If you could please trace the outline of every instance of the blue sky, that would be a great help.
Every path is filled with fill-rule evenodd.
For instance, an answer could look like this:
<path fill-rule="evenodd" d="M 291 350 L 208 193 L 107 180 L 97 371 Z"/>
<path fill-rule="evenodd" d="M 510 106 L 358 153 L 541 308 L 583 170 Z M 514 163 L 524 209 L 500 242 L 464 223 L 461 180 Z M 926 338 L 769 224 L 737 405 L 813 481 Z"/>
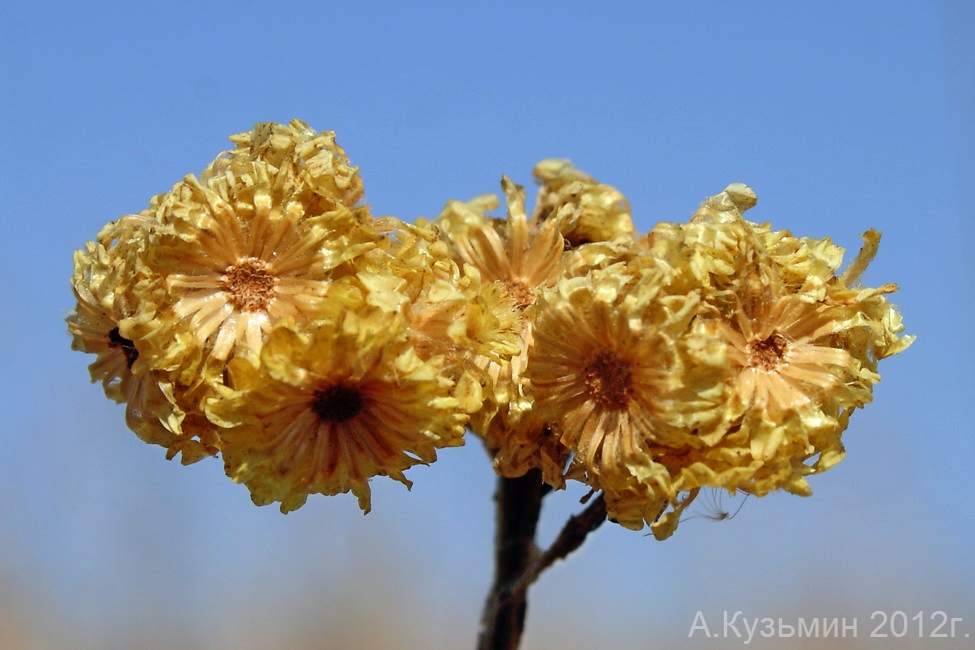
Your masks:
<path fill-rule="evenodd" d="M 0 16 L 0 116 L 5 127 L 0 160 L 5 255 L 0 256 L 5 298 L 0 304 L 4 363 L 0 452 L 0 627 L 25 648 L 299 647 L 309 637 L 333 647 L 376 648 L 396 637 L 401 647 L 471 647 L 490 570 L 493 475 L 476 440 L 411 473 L 412 493 L 391 482 L 374 483 L 373 512 L 363 518 L 352 497 L 316 498 L 289 516 L 251 505 L 245 489 L 224 478 L 219 460 L 182 468 L 125 430 L 122 412 L 87 381 L 87 356 L 72 351 L 63 320 L 71 307 L 71 254 L 111 219 L 133 212 L 227 147 L 226 137 L 260 122 L 300 117 L 319 129 L 331 129 L 361 171 L 374 213 L 434 217 L 447 200 L 498 190 L 501 173 L 527 185 L 539 159 L 562 156 L 629 197 L 639 229 L 686 219 L 703 199 L 737 180 L 753 186 L 760 199 L 750 218 L 855 249 L 870 226 L 884 232 L 880 253 L 864 279 L 868 284 L 899 283 L 894 299 L 918 343 L 883 364 L 874 402 L 851 420 L 845 462 L 812 481 L 812 498 L 778 495 L 749 500 L 731 522 L 691 520 L 665 543 L 607 524 L 578 553 L 551 570 L 531 593 L 525 648 L 698 647 L 706 642 L 686 637 L 698 609 L 719 621 L 724 609 L 750 616 L 859 617 L 859 636 L 869 635 L 872 611 L 946 611 L 975 635 L 973 427 L 972 181 L 975 171 L 975 58 L 969 36 L 975 13 L 968 2 L 665 3 L 659 2 L 419 3 L 106 3 L 89 4 L 15 1 Z M 543 517 L 543 535 L 552 536 L 580 493 L 557 495 Z"/>

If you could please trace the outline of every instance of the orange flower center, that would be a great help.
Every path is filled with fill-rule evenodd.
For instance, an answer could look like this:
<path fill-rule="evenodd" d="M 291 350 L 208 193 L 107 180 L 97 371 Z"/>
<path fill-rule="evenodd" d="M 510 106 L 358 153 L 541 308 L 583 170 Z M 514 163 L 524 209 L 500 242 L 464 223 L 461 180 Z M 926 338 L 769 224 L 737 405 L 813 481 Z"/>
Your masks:
<path fill-rule="evenodd" d="M 249 312 L 266 310 L 275 295 L 276 279 L 268 270 L 268 264 L 262 260 L 252 257 L 240 259 L 226 269 L 221 279 L 221 288 L 229 294 L 229 301 L 232 306 L 239 311 Z"/>
<path fill-rule="evenodd" d="M 344 384 L 336 384 L 316 391 L 312 406 L 315 412 L 323 422 L 338 423 L 348 420 L 356 416 L 363 410 L 363 400 L 361 392 L 355 387 Z"/>
<path fill-rule="evenodd" d="M 513 300 L 517 309 L 523 310 L 534 303 L 536 299 L 534 291 L 527 283 L 522 280 L 504 280 L 502 281 Z"/>
<path fill-rule="evenodd" d="M 782 336 L 778 334 L 773 334 L 766 339 L 751 341 L 746 348 L 749 355 L 749 366 L 767 371 L 774 370 L 782 363 L 788 348 L 788 341 Z"/>
<path fill-rule="evenodd" d="M 632 391 L 633 378 L 631 364 L 612 349 L 604 348 L 593 353 L 586 362 L 583 371 L 583 377 L 590 396 L 600 407 L 610 409 L 623 410 L 627 408 Z"/>
<path fill-rule="evenodd" d="M 119 327 L 114 327 L 108 334 L 109 343 L 108 344 L 110 348 L 120 348 L 125 356 L 127 368 L 130 370 L 135 362 L 138 358 L 139 354 L 132 341 L 120 335 Z"/>

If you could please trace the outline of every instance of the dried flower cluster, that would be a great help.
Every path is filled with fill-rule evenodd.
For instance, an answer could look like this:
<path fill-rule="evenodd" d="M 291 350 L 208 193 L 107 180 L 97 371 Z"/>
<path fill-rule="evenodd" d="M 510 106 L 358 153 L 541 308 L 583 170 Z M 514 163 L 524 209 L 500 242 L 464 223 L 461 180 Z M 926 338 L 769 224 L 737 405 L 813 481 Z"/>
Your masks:
<path fill-rule="evenodd" d="M 247 485 L 256 504 L 279 502 L 284 513 L 301 506 L 309 494 L 353 493 L 368 512 L 370 477 L 386 475 L 409 485 L 403 470 L 435 460 L 437 448 L 462 444 L 465 429 L 483 438 L 499 474 L 513 478 L 536 468 L 555 489 L 578 480 L 604 493 L 610 519 L 635 530 L 648 524 L 660 540 L 673 533 L 682 512 L 704 486 L 761 495 L 777 489 L 809 495 L 806 477 L 839 463 L 844 453 L 841 437 L 853 410 L 871 401 L 878 360 L 904 350 L 912 341 L 885 295 L 898 287 L 860 288 L 858 278 L 876 251 L 880 234 L 869 230 L 859 256 L 840 274 L 843 250 L 827 240 L 800 238 L 742 218 L 757 199 L 749 187 L 736 183 L 706 201 L 687 223 L 661 223 L 644 235 L 636 233 L 625 197 L 562 160 L 545 160 L 534 168 L 540 194 L 530 215 L 523 188 L 503 178 L 506 217 L 489 215 L 500 203 L 494 194 L 448 203 L 437 219 L 408 224 L 393 217 L 374 217 L 362 202 L 363 182 L 330 132 L 318 133 L 297 119 L 288 125 L 264 124 L 231 138 L 236 148 L 217 157 L 198 177 L 187 176 L 140 213 L 110 223 L 75 256 L 76 309 L 68 320 L 75 348 L 97 355 L 90 372 L 111 398 L 125 403 L 127 423 L 140 437 L 188 463 L 219 453 L 231 478 Z"/>

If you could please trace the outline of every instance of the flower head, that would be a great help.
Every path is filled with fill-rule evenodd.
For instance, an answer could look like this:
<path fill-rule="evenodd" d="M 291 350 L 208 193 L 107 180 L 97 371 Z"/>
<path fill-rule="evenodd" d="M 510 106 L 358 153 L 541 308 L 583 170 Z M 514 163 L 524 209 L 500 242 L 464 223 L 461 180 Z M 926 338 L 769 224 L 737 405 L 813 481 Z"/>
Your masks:
<path fill-rule="evenodd" d="M 219 451 L 219 433 L 203 412 L 202 404 L 225 379 L 227 361 L 237 356 L 258 357 L 273 325 L 282 320 L 306 325 L 316 320 L 333 281 L 354 272 L 354 261 L 369 251 L 388 246 L 391 240 L 376 227 L 366 207 L 354 207 L 362 195 L 361 181 L 330 133 L 316 133 L 301 121 L 286 125 L 265 124 L 233 138 L 238 147 L 212 162 L 198 178 L 187 176 L 168 192 L 152 198 L 149 209 L 111 223 L 76 256 L 73 286 L 78 306 L 68 321 L 76 348 L 97 354 L 91 376 L 102 382 L 109 397 L 126 403 L 126 422 L 144 440 L 167 447 L 169 458 L 181 452 L 184 464 Z"/>
<path fill-rule="evenodd" d="M 139 344 L 125 328 L 125 321 L 135 307 L 132 287 L 140 275 L 139 260 L 154 222 L 145 214 L 124 217 L 109 224 L 99 233 L 97 242 L 89 242 L 83 250 L 75 253 L 75 271 L 72 285 L 77 305 L 68 319 L 68 328 L 73 336 L 72 349 L 95 354 L 97 359 L 90 365 L 91 381 L 100 381 L 107 396 L 125 405 L 126 424 L 145 442 L 166 447 L 169 459 L 179 454 L 186 465 L 214 453 L 212 437 L 206 434 L 207 427 L 184 409 L 182 391 L 162 373 L 148 366 L 140 353 Z"/>
<path fill-rule="evenodd" d="M 508 215 L 505 221 L 493 220 L 477 208 L 483 205 L 494 207 L 495 203 L 476 202 L 466 205 L 451 201 L 438 221 L 455 250 L 460 260 L 476 268 L 485 280 L 501 282 L 513 297 L 516 303 L 523 309 L 534 302 L 536 288 L 552 282 L 560 273 L 564 245 L 555 220 L 542 225 L 536 220 L 529 221 L 526 214 L 524 188 L 503 177 L 502 184 L 507 200 Z"/>
<path fill-rule="evenodd" d="M 453 385 L 436 364 L 422 360 L 410 343 L 405 320 L 351 304 L 335 309 L 336 318 L 323 320 L 315 329 L 299 333 L 286 324 L 274 328 L 257 365 L 241 358 L 231 361 L 229 385 L 207 403 L 207 414 L 221 425 L 221 448 L 228 475 L 248 486 L 254 502 L 260 505 L 280 501 L 282 513 L 301 507 L 309 494 L 355 493 L 364 512 L 370 510 L 369 478 L 384 475 L 409 485 L 402 471 L 416 464 L 434 462 L 439 447 L 461 444 L 466 417 L 452 393 Z"/>
<path fill-rule="evenodd" d="M 313 321 L 321 307 L 331 279 L 348 271 L 342 265 L 384 242 L 381 234 L 372 228 L 366 211 L 341 208 L 322 214 L 308 213 L 306 204 L 278 191 L 273 168 L 263 161 L 237 165 L 235 172 L 209 178 L 205 184 L 191 176 L 178 183 L 169 194 L 156 198 L 155 215 L 161 226 L 154 232 L 144 263 L 148 276 L 140 286 L 138 306 L 127 325 L 146 343 L 155 365 L 177 373 L 180 382 L 190 385 L 221 375 L 225 361 L 241 353 L 258 355 L 274 322 L 290 317 L 299 323 Z"/>
<path fill-rule="evenodd" d="M 695 315 L 678 343 L 682 382 L 700 396 L 698 413 L 687 421 L 689 436 L 669 442 L 649 440 L 643 464 L 631 464 L 632 475 L 655 498 L 664 497 L 673 508 L 654 521 L 644 517 L 659 538 L 667 537 L 677 525 L 680 514 L 703 486 L 761 495 L 780 488 L 803 496 L 812 492 L 805 478 L 837 464 L 844 456 L 841 436 L 853 411 L 872 400 L 877 360 L 905 349 L 914 338 L 898 336 L 903 328 L 898 314 L 883 296 L 897 289 L 894 284 L 871 289 L 850 286 L 875 251 L 880 236 L 872 231 L 865 234 L 866 246 L 847 273 L 837 273 L 843 251 L 827 240 L 803 239 L 743 220 L 740 213 L 755 203 L 753 192 L 737 184 L 705 203 L 689 224 L 658 226 L 647 245 L 674 270 L 670 291 L 696 290 L 702 296 Z M 614 500 L 607 491 L 607 504 L 627 510 L 619 517 L 637 528 L 645 512 L 635 509 L 632 484 L 627 499 Z"/>
<path fill-rule="evenodd" d="M 526 372 L 534 399 L 533 416 L 559 432 L 563 444 L 574 453 L 594 485 L 630 480 L 630 464 L 641 462 L 648 441 L 677 442 L 672 421 L 675 417 L 674 398 L 680 387 L 677 341 L 695 312 L 696 296 L 669 296 L 664 293 L 668 274 L 659 268 L 637 274 L 628 265 L 618 264 L 575 278 L 566 278 L 542 294 L 533 330 L 534 338 Z"/>
<path fill-rule="evenodd" d="M 484 282 L 493 282 L 504 290 L 518 310 L 517 323 L 518 335 L 517 348 L 504 360 L 484 358 L 480 366 L 489 388 L 483 408 L 472 416 L 472 430 L 483 437 L 492 452 L 496 471 L 506 476 L 520 476 L 533 467 L 545 467 L 547 479 L 559 483 L 566 450 L 546 443 L 551 441 L 542 429 L 522 425 L 521 420 L 531 407 L 523 376 L 532 337 L 531 312 L 539 291 L 556 280 L 562 272 L 564 242 L 555 219 L 541 225 L 535 218 L 529 220 L 526 213 L 524 188 L 503 177 L 502 186 L 506 197 L 507 219 L 499 220 L 488 217 L 487 212 L 498 205 L 495 196 L 480 197 L 468 203 L 450 202 L 435 223 L 441 228 L 458 261 L 477 272 Z"/>
<path fill-rule="evenodd" d="M 298 195 L 309 213 L 328 212 L 340 207 L 352 208 L 357 205 L 364 193 L 358 167 L 352 166 L 345 152 L 336 142 L 335 133 L 331 131 L 317 132 L 302 120 L 294 119 L 288 125 L 271 122 L 258 124 L 248 132 L 238 133 L 228 138 L 237 146 L 233 150 L 215 160 L 202 175 L 204 179 L 225 174 L 227 170 L 235 171 L 240 164 L 246 167 L 255 161 L 266 162 L 278 171 L 277 183 L 285 192 Z"/>
<path fill-rule="evenodd" d="M 615 188 L 598 182 L 592 177 L 576 168 L 570 161 L 562 159 L 547 159 L 537 164 L 533 172 L 541 187 L 532 218 L 540 222 L 555 220 L 569 247 L 576 248 L 588 243 L 611 241 L 615 239 L 632 237 L 636 231 L 632 221 L 628 200 Z"/>

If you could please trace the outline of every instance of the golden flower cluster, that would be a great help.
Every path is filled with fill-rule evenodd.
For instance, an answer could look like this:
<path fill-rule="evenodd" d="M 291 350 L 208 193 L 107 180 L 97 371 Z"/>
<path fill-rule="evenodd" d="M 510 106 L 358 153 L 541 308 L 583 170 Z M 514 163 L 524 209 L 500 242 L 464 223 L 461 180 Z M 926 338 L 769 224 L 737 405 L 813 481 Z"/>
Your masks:
<path fill-rule="evenodd" d="M 437 448 L 461 444 L 470 412 L 481 407 L 481 367 L 488 361 L 505 362 L 517 348 L 517 320 L 508 295 L 455 263 L 435 231 L 411 226 L 391 217 L 375 218 L 359 202 L 363 194 L 360 176 L 330 133 L 317 133 L 297 119 L 288 125 L 264 124 L 231 138 L 237 147 L 214 160 L 198 177 L 187 176 L 166 193 L 152 198 L 149 209 L 109 224 L 87 248 L 76 253 L 73 283 L 78 305 L 68 321 L 75 348 L 98 355 L 90 371 L 113 399 L 126 403 L 127 424 L 146 441 L 166 447 L 168 458 L 180 454 L 185 464 L 219 452 L 229 476 L 247 485 L 256 504 L 279 502 L 285 513 L 302 505 L 309 494 L 353 492 L 364 510 L 369 510 L 369 478 L 386 475 L 408 484 L 402 472 L 413 465 L 435 461 Z"/>
<path fill-rule="evenodd" d="M 410 224 L 369 214 L 359 176 L 330 132 L 319 134 L 297 119 L 288 125 L 264 124 L 231 138 L 236 147 L 151 201 L 149 209 L 111 223 L 74 258 L 77 306 L 69 321 L 75 348 L 98 355 L 90 370 L 111 398 L 126 404 L 127 423 L 140 437 L 188 463 L 219 452 L 229 476 L 247 485 L 256 504 L 279 502 L 283 512 L 302 506 L 309 494 L 351 492 L 368 511 L 370 477 L 387 476 L 408 484 L 403 470 L 436 459 L 436 449 L 462 443 L 465 429 L 483 439 L 498 474 L 514 478 L 536 468 L 555 489 L 574 479 L 604 493 L 610 520 L 667 538 L 702 487 L 761 495 L 778 489 L 809 495 L 806 477 L 835 465 L 844 455 L 841 437 L 853 410 L 871 401 L 878 361 L 910 346 L 897 311 L 884 297 L 898 287 L 861 288 L 858 279 L 878 248 L 879 233 L 867 231 L 863 249 L 846 270 L 839 272 L 843 250 L 829 241 L 803 238 L 743 219 L 758 200 L 749 187 L 737 183 L 705 201 L 687 223 L 663 223 L 640 236 L 622 194 L 561 160 L 545 160 L 534 168 L 540 192 L 529 215 L 524 188 L 502 178 L 506 216 L 490 215 L 501 203 L 494 194 L 448 203 L 437 219 Z"/>

